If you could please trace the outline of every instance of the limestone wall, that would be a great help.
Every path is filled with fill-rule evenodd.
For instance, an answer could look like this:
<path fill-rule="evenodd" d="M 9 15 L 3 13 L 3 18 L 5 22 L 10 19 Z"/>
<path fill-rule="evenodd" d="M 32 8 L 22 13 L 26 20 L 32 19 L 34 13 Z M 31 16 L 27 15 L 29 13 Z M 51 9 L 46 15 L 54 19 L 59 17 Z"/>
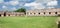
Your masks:
<path fill-rule="evenodd" d="M 4 15 L 9 16 L 22 16 L 20 15 L 24 16 L 26 14 L 23 12 L 6 12 L 6 14 Z M 2 16 L 3 17 L 5 12 L 0 12 L 0 16 Z"/>
<path fill-rule="evenodd" d="M 59 13 L 60 15 L 60 9 L 45 9 L 47 10 L 43 9 L 39 9 L 41 10 L 30 10 L 26 11 L 26 15 L 29 16 L 58 16 Z M 34 13 L 35 13 L 35 14 L 34 15 Z M 39 15 L 39 13 L 40 13 L 40 14 Z"/>

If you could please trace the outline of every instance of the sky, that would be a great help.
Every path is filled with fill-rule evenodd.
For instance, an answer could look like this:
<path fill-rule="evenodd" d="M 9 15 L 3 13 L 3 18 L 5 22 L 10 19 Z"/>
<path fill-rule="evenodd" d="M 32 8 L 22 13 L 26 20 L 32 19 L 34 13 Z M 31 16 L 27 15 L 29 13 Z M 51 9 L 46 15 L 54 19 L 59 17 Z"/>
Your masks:
<path fill-rule="evenodd" d="M 27 9 L 27 10 L 34 9 L 38 9 L 51 8 L 60 8 L 60 0 L 0 0 L 0 11 L 3 10 L 7 10 L 11 11 L 16 10 L 23 7 Z"/>

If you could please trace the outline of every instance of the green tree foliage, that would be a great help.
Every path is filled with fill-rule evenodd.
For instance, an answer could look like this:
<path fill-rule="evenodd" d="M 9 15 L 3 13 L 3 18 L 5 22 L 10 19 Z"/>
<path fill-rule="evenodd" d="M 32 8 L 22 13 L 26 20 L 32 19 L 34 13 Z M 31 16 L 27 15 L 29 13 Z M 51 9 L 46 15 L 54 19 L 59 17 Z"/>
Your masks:
<path fill-rule="evenodd" d="M 26 12 L 26 9 L 24 8 L 19 8 L 21 9 L 18 9 L 14 12 Z"/>

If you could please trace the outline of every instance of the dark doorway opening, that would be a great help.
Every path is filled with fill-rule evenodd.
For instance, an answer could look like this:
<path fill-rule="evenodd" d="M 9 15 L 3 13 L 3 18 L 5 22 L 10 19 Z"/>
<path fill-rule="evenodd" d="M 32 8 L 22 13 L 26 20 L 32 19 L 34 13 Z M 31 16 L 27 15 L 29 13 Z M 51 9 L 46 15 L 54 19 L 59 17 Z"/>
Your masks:
<path fill-rule="evenodd" d="M 10 16 L 10 14 L 7 15 Z"/>
<path fill-rule="evenodd" d="M 45 15 L 45 12 L 44 13 Z"/>
<path fill-rule="evenodd" d="M 36 14 L 35 12 L 34 15 Z"/>
<path fill-rule="evenodd" d="M 54 13 L 57 14 L 57 12 Z"/>
<path fill-rule="evenodd" d="M 38 14 L 40 14 L 39 12 Z"/>
<path fill-rule="evenodd" d="M 0 16 L 1 18 L 1 13 Z"/>
<path fill-rule="evenodd" d="M 60 22 L 59 20 L 58 28 L 60 28 Z"/>
<path fill-rule="evenodd" d="M 51 12 L 48 13 L 51 14 Z"/>
<path fill-rule="evenodd" d="M 6 12 L 4 12 L 4 16 L 6 16 Z"/>

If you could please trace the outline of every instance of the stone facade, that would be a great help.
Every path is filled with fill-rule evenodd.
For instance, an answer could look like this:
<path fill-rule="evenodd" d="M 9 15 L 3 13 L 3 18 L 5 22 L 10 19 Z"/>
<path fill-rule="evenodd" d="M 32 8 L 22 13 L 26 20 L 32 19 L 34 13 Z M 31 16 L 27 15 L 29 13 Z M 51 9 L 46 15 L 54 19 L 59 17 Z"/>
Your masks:
<path fill-rule="evenodd" d="M 60 16 L 60 8 L 53 8 L 49 9 L 38 9 L 30 10 L 26 11 L 26 15 L 27 16 Z M 0 16 L 24 16 L 25 14 L 24 12 L 8 12 L 0 11 Z"/>
<path fill-rule="evenodd" d="M 0 11 L 0 16 L 24 16 L 25 15 L 24 12 L 8 12 Z"/>
<path fill-rule="evenodd" d="M 58 8 L 52 8 L 50 9 L 38 9 L 30 10 L 26 11 L 26 15 L 29 16 L 60 16 L 60 9 Z"/>

